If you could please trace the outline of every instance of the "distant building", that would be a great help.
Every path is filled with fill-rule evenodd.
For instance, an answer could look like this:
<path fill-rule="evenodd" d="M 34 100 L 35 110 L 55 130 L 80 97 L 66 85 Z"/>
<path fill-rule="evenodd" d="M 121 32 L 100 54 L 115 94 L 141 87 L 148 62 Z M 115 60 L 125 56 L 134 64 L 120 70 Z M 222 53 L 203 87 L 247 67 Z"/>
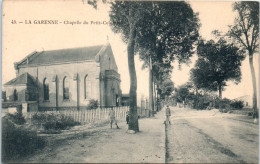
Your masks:
<path fill-rule="evenodd" d="M 15 63 L 16 77 L 4 85 L 7 102 L 37 102 L 40 110 L 47 110 L 55 108 L 57 109 L 64 108 L 70 108 L 85 109 L 91 99 L 98 100 L 100 106 L 119 106 L 121 102 L 120 76 L 118 70 L 110 44 L 95 46 L 88 47 L 56 50 L 37 52 L 35 51 L 19 62 Z"/>
<path fill-rule="evenodd" d="M 253 107 L 252 102 L 252 97 L 249 95 L 244 95 L 246 96 L 242 96 L 235 99 L 233 100 L 242 101 L 243 101 L 244 107 L 245 108 L 252 108 Z"/>

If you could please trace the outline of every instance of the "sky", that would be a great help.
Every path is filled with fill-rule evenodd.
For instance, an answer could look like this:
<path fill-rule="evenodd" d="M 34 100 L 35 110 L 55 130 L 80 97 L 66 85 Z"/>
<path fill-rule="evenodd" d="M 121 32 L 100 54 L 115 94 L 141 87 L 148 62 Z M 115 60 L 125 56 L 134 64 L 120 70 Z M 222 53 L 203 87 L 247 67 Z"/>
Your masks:
<path fill-rule="evenodd" d="M 109 17 L 108 12 L 110 8 L 106 5 L 99 5 L 98 11 L 81 1 L 64 0 L 48 1 L 48 2 L 40 0 L 36 1 L 19 1 L 11 0 L 9 1 L 4 1 L 3 4 L 2 48 L 2 83 L 4 84 L 15 77 L 15 72 L 13 63 L 19 61 L 35 50 L 38 51 L 68 48 L 83 47 L 104 44 L 109 40 L 113 51 L 121 78 L 121 88 L 123 93 L 128 93 L 130 84 L 127 60 L 126 44 L 122 42 L 119 34 L 114 34 L 107 24 L 96 24 L 99 22 L 109 22 Z M 235 15 L 232 9 L 232 2 L 208 2 L 194 1 L 190 3 L 194 11 L 199 13 L 199 17 L 201 25 L 200 34 L 203 38 L 208 40 L 212 38 L 211 31 L 216 29 L 224 32 L 228 30 L 228 25 L 233 24 Z M 242 66 L 242 81 L 238 86 L 228 82 L 228 85 L 223 93 L 223 97 L 232 98 L 236 98 L 245 95 L 251 95 L 252 91 L 250 68 L 249 69 L 248 58 L 246 58 Z M 138 96 L 148 96 L 148 70 L 141 70 L 142 64 L 138 56 L 135 57 L 137 74 L 137 90 Z M 192 63 L 188 66 L 182 65 L 181 70 L 178 69 L 178 64 L 174 62 L 174 69 L 171 78 L 177 87 L 186 82 L 189 78 L 189 71 L 194 65 L 196 58 L 196 54 L 191 59 Z M 55 25 L 34 24 L 33 20 L 57 20 L 62 23 Z M 255 60 L 255 68 L 258 80 L 258 66 L 259 56 L 257 53 Z M 82 24 L 64 24 L 64 22 L 68 23 L 72 22 L 76 23 L 78 20 Z M 12 24 L 12 20 L 17 22 L 17 24 Z M 84 20 L 90 24 L 83 24 Z M 28 24 L 30 20 L 33 24 Z"/>

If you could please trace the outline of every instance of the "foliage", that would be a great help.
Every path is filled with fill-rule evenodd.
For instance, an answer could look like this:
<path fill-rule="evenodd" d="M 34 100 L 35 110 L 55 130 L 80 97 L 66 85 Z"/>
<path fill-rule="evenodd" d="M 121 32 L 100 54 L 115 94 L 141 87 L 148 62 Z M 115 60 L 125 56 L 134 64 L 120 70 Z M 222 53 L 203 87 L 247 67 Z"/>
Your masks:
<path fill-rule="evenodd" d="M 38 149 L 43 148 L 45 144 L 45 141 L 41 138 L 37 137 L 37 135 L 36 131 L 30 131 L 25 129 L 21 127 L 16 127 L 16 125 L 10 121 L 7 117 L 4 117 L 2 121 L 2 159 L 5 163 L 9 160 L 24 156 L 25 156 L 34 152 Z"/>
<path fill-rule="evenodd" d="M 249 51 L 256 52 L 258 52 L 257 51 L 259 47 L 259 2 L 255 1 L 244 1 L 240 2 L 235 2 L 233 6 L 234 11 L 237 11 L 238 15 L 235 20 L 234 26 L 230 26 L 230 31 L 229 29 L 228 35 L 236 41 L 242 45 L 240 46 Z M 251 55 L 253 54 L 248 54 Z"/>
<path fill-rule="evenodd" d="M 32 119 L 33 123 L 35 123 L 39 125 L 44 124 L 42 123 L 46 122 L 46 114 L 41 112 L 40 113 L 36 113 L 32 115 Z"/>
<path fill-rule="evenodd" d="M 182 85 L 177 88 L 175 93 L 174 96 L 177 102 L 183 103 L 181 102 L 186 101 L 186 98 L 191 96 L 192 93 L 189 92 L 190 86 L 186 84 L 184 84 Z"/>
<path fill-rule="evenodd" d="M 60 116 L 57 120 L 57 116 L 54 120 L 49 118 L 53 117 L 50 115 L 48 116 L 50 117 L 46 119 L 50 121 L 45 122 L 44 125 L 45 130 L 51 130 L 49 129 L 59 130 L 63 130 L 76 125 L 79 125 L 79 123 L 74 121 L 71 117 L 65 117 L 64 115 L 60 115 Z"/>
<path fill-rule="evenodd" d="M 204 109 L 210 109 L 215 108 L 220 109 L 221 112 L 226 112 L 232 108 L 235 109 L 242 109 L 243 107 L 243 101 L 230 100 L 226 98 L 222 99 L 218 98 L 214 93 L 210 92 L 203 92 L 200 90 L 194 89 L 194 87 L 192 83 L 191 82 L 187 82 L 187 83 L 182 85 L 177 88 L 172 98 L 176 100 L 176 102 L 182 103 L 189 104 L 194 108 L 203 110 Z"/>
<path fill-rule="evenodd" d="M 6 115 L 8 119 L 9 119 L 16 124 L 21 125 L 25 123 L 26 121 L 22 113 L 20 112 L 15 112 L 14 114 L 8 113 L 6 114 L 8 115 Z"/>
<path fill-rule="evenodd" d="M 233 100 L 230 104 L 230 106 L 234 109 L 241 109 L 245 106 L 244 105 L 243 101 L 239 100 Z"/>
<path fill-rule="evenodd" d="M 66 116 L 63 114 L 45 113 L 35 113 L 32 117 L 32 121 L 38 125 L 42 125 L 43 126 L 45 130 L 63 130 L 69 128 L 73 126 L 79 125 L 80 123 L 73 120 L 73 118 Z"/>
<path fill-rule="evenodd" d="M 241 69 L 240 71 L 241 62 L 244 58 L 244 56 L 234 44 L 230 44 L 226 42 L 222 37 L 216 43 L 212 40 L 205 42 L 203 40 L 199 41 L 197 49 L 198 59 L 196 62 L 195 66 L 191 71 L 191 79 L 198 89 L 203 89 L 211 91 L 215 91 L 219 90 L 219 97 L 222 98 L 222 91 L 224 86 L 226 86 L 226 81 L 233 80 L 237 83 L 239 83 L 241 79 Z"/>
<path fill-rule="evenodd" d="M 196 105 L 196 109 L 201 109 L 202 110 L 206 109 L 209 105 L 210 100 L 209 102 L 207 95 L 201 95 L 197 97 L 199 98 L 196 99 L 197 103 Z"/>
<path fill-rule="evenodd" d="M 193 12 L 189 5 L 184 2 L 153 2 L 150 10 L 152 11 L 150 20 L 147 19 L 142 23 L 149 28 L 142 28 L 138 36 L 137 43 L 138 41 L 137 47 L 140 57 L 144 62 L 144 67 L 152 66 L 152 72 L 156 83 L 159 83 L 163 81 L 168 78 L 172 70 L 171 62 L 178 58 L 179 63 L 184 63 L 189 61 L 189 57 L 193 54 L 192 48 L 193 50 L 192 44 L 197 40 L 199 27 L 197 15 Z M 174 17 L 175 19 L 171 19 Z"/>
<path fill-rule="evenodd" d="M 205 92 L 206 93 L 201 94 L 203 93 L 197 93 L 195 96 L 195 93 L 193 97 L 194 103 L 194 108 L 199 109 L 211 109 L 213 107 L 213 103 L 215 99 L 216 98 L 214 94 Z"/>
<path fill-rule="evenodd" d="M 176 100 L 176 102 L 183 103 L 183 100 L 186 105 L 188 104 L 195 109 L 209 109 L 213 107 L 214 103 L 214 102 L 217 97 L 214 93 L 210 92 L 206 92 L 202 90 L 198 90 L 195 85 L 191 82 L 188 82 L 180 86 L 176 89 L 174 94 L 172 98 Z"/>
<path fill-rule="evenodd" d="M 226 98 L 222 99 L 216 99 L 215 102 L 215 108 L 220 109 L 229 109 L 230 107 L 231 100 L 230 100 Z"/>
<path fill-rule="evenodd" d="M 91 99 L 89 102 L 89 104 L 87 106 L 87 110 L 97 109 L 98 107 L 98 100 Z"/>
<path fill-rule="evenodd" d="M 161 100 L 162 99 L 166 99 L 165 98 L 170 96 L 174 90 L 174 84 L 169 78 L 165 80 L 160 83 L 158 91 L 160 95 Z"/>
<path fill-rule="evenodd" d="M 198 35 L 198 31 L 199 25 L 197 15 L 193 11 L 189 4 L 185 2 L 149 2 L 148 5 L 149 7 L 146 9 L 147 13 L 144 20 L 140 24 L 143 28 L 138 28 L 137 43 L 137 49 L 140 50 L 140 58 L 144 60 L 147 66 L 149 65 L 149 56 L 152 59 L 153 67 L 166 67 L 164 66 L 170 67 L 170 62 L 176 59 L 181 63 L 184 63 L 188 61 L 190 56 L 193 54 L 193 43 L 197 41 Z"/>

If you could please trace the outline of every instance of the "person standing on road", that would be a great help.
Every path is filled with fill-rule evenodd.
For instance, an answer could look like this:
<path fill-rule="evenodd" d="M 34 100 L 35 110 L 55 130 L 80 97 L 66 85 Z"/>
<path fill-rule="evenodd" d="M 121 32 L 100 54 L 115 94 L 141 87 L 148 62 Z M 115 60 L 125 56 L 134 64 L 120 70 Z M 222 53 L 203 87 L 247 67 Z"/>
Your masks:
<path fill-rule="evenodd" d="M 171 112 L 169 106 L 170 105 L 167 105 L 166 112 L 166 124 L 169 123 L 167 124 L 171 124 L 170 120 Z"/>
<path fill-rule="evenodd" d="M 115 118 L 115 111 L 113 110 L 113 106 L 109 112 L 110 122 L 110 126 L 112 130 L 112 125 L 114 122 L 117 127 L 118 130 L 119 128 L 117 124 L 117 122 Z"/>

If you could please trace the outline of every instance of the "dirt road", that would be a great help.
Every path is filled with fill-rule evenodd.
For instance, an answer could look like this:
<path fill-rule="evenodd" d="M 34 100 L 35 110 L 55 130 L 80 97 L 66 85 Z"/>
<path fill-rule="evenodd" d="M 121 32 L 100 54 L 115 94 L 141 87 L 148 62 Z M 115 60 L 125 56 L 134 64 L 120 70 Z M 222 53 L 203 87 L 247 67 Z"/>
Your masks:
<path fill-rule="evenodd" d="M 172 114 L 172 125 L 169 125 L 167 129 L 168 144 L 167 145 L 168 154 L 165 162 L 176 163 L 226 163 L 258 163 L 258 124 L 254 124 L 252 120 L 238 115 L 220 113 L 216 111 L 199 111 L 175 107 L 171 108 Z"/>
<path fill-rule="evenodd" d="M 126 133 L 127 129 L 126 122 L 119 122 L 120 129 L 112 128 L 111 130 L 109 124 L 99 127 L 91 129 L 87 129 L 82 128 L 77 131 L 77 134 L 73 135 L 69 138 L 61 140 L 56 140 L 56 142 L 52 143 L 44 149 L 37 152 L 29 157 L 25 158 L 18 162 L 35 163 L 109 163 L 158 163 L 165 163 L 165 147 L 164 125 L 162 119 L 156 118 L 147 118 L 139 120 L 139 126 L 140 132 L 135 134 Z M 62 134 L 57 134 L 57 137 L 64 138 Z"/>
<path fill-rule="evenodd" d="M 165 119 L 165 110 L 156 114 L 154 118 L 139 119 L 139 124 L 140 132 L 136 134 L 132 134 L 126 133 L 127 127 L 126 122 L 119 122 L 120 129 L 110 129 L 108 124 L 90 129 L 87 127 L 81 126 L 68 131 L 69 137 L 65 137 L 65 133 L 52 135 L 52 142 L 45 148 L 28 157 L 20 160 L 18 162 L 35 163 L 85 163 L 89 162 L 102 163 L 112 162 L 113 163 L 162 163 L 166 162 L 171 163 L 258 163 L 258 124 L 255 124 L 252 119 L 240 115 L 221 113 L 216 110 L 206 111 L 199 111 L 175 107 L 171 109 L 172 113 L 171 122 L 173 124 L 165 127 L 163 123 Z"/>

